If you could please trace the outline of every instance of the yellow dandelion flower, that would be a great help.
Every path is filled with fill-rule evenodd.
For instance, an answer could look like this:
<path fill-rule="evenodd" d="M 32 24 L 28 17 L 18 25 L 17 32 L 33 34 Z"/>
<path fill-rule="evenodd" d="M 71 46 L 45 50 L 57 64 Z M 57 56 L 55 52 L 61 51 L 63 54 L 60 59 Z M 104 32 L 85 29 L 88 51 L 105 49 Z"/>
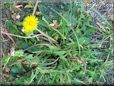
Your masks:
<path fill-rule="evenodd" d="M 37 26 L 39 22 L 37 18 L 33 15 L 29 15 L 31 16 L 28 16 L 24 19 L 23 24 L 23 30 L 25 33 L 26 34 L 31 34 L 36 28 L 37 30 Z"/>

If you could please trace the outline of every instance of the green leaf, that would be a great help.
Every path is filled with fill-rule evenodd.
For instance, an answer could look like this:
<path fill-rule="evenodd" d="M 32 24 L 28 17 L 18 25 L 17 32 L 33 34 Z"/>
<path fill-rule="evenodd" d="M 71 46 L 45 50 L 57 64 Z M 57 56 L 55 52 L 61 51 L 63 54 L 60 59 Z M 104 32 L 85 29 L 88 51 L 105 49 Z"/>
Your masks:
<path fill-rule="evenodd" d="M 23 24 L 23 22 L 16 21 L 18 22 L 14 23 L 18 26 L 22 26 Z"/>
<path fill-rule="evenodd" d="M 13 22 L 12 20 L 8 20 L 7 22 L 6 20 L 6 26 L 8 29 L 10 33 L 17 33 L 18 31 L 17 27 Z"/>
<path fill-rule="evenodd" d="M 15 56 L 16 56 L 20 57 L 24 55 L 24 51 L 22 50 L 19 50 L 15 51 L 14 57 Z"/>
<path fill-rule="evenodd" d="M 79 39 L 79 43 L 82 45 L 86 45 L 90 43 L 90 39 L 86 37 L 80 37 Z"/>

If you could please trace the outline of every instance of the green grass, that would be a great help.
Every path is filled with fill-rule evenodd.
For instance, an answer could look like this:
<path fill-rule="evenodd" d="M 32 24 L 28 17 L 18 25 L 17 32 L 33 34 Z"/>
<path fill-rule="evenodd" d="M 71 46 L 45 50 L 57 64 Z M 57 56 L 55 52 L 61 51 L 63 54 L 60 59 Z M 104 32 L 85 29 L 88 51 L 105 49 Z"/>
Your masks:
<path fill-rule="evenodd" d="M 36 31 L 35 31 L 33 36 L 27 37 L 26 38 L 25 34 L 21 31 L 22 25 L 21 25 L 23 18 L 17 21 L 13 20 L 14 19 L 9 19 L 5 23 L 10 36 L 12 36 L 15 41 L 18 48 L 14 50 L 10 51 L 10 55 L 8 56 L 4 51 L 2 62 L 3 69 L 2 72 L 4 76 L 2 80 L 3 80 L 2 84 L 28 84 L 26 85 L 33 84 L 102 84 L 107 83 L 106 69 L 114 67 L 113 66 L 113 60 L 112 62 L 113 56 L 112 41 L 109 39 L 113 37 L 113 32 L 111 24 L 100 14 L 97 12 L 101 18 L 105 21 L 105 25 L 101 24 L 102 28 L 102 29 L 95 26 L 91 23 L 94 23 L 92 18 L 87 12 L 85 9 L 83 1 L 79 1 L 75 2 L 71 2 L 67 4 L 65 4 L 64 8 L 58 9 L 60 6 L 59 4 L 57 5 L 52 4 L 46 5 L 48 3 L 39 3 L 38 6 L 39 10 L 43 14 L 36 16 L 40 19 L 40 23 Z M 22 17 L 23 16 L 29 15 L 33 12 L 25 13 L 31 8 L 22 8 L 21 11 L 17 11 L 20 13 L 23 13 Z M 51 24 L 53 20 L 57 20 L 59 25 L 58 29 L 49 25 Z M 46 37 L 36 36 L 40 32 L 42 35 L 41 31 L 49 36 L 49 37 Z M 93 37 L 99 33 L 101 37 L 101 39 L 95 41 Z M 50 37 L 55 40 L 55 41 L 50 40 L 49 38 Z M 107 25 L 108 29 L 104 27 Z M 17 9 L 13 7 L 12 7 L 12 9 Z"/>

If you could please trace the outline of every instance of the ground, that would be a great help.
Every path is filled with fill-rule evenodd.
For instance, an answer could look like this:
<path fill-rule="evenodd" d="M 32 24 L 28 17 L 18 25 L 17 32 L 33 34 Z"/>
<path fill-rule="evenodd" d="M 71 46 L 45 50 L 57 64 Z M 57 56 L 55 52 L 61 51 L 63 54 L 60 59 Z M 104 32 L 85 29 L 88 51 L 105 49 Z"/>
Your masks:
<path fill-rule="evenodd" d="M 36 0 L 27 0 L 23 1 L 13 0 L 6 1 L 1 2 L 0 8 L 1 13 L 1 34 L 0 38 L 3 40 L 0 40 L 1 44 L 1 50 L 0 55 L 2 58 L 2 63 L 0 69 L 2 69 L 2 84 L 112 84 L 114 79 L 113 78 L 113 68 L 114 46 L 114 29 L 113 25 L 114 21 L 113 16 L 113 0 L 87 0 L 84 2 L 80 0 L 74 0 L 71 2 L 64 2 L 64 0 L 60 0 L 60 2 L 55 0 L 52 2 L 47 2 L 40 0 L 38 0 L 38 6 Z M 39 22 L 36 32 L 34 30 L 32 35 L 28 36 L 22 31 L 23 25 L 23 21 L 25 17 L 32 14 L 33 14 L 38 18 Z"/>

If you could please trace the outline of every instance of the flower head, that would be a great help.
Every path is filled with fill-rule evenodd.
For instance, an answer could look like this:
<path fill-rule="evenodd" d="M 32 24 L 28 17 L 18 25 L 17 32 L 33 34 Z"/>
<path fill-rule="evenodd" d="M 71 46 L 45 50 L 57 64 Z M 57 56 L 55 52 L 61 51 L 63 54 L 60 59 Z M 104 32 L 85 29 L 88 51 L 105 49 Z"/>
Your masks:
<path fill-rule="evenodd" d="M 29 15 L 31 16 L 28 16 L 24 19 L 23 24 L 23 30 L 25 33 L 26 34 L 31 34 L 36 28 L 37 30 L 37 26 L 39 22 L 37 18 L 33 15 Z"/>

